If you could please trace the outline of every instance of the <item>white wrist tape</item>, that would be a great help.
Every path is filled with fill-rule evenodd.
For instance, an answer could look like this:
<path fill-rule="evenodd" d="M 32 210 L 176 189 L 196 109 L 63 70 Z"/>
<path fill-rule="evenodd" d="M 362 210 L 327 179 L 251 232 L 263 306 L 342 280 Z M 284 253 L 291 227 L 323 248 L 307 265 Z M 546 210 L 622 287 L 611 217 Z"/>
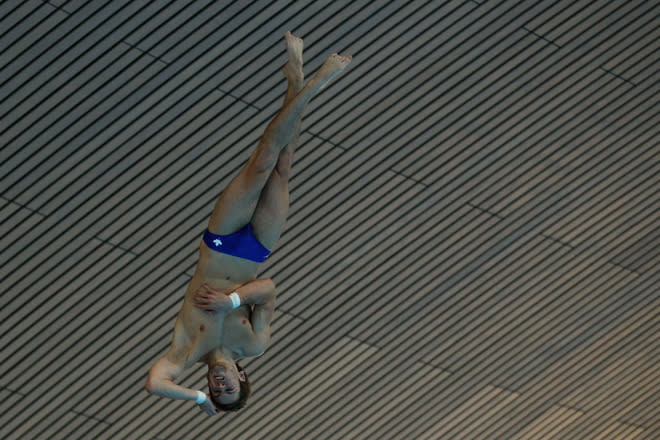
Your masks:
<path fill-rule="evenodd" d="M 240 306 L 241 304 L 241 302 L 239 294 L 236 292 L 234 292 L 230 294 L 229 297 L 231 299 L 232 303 L 234 309 Z"/>
<path fill-rule="evenodd" d="M 205 393 L 201 391 L 198 390 L 197 393 L 196 403 L 199 405 L 200 405 L 205 402 L 207 397 Z"/>

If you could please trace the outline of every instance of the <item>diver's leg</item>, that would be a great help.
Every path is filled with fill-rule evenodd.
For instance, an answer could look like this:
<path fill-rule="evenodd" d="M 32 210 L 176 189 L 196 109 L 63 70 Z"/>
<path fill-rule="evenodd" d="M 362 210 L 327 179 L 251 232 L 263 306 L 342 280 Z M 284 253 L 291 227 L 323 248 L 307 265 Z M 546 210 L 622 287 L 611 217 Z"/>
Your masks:
<path fill-rule="evenodd" d="M 288 183 L 293 157 L 299 138 L 302 113 L 295 122 L 294 133 L 288 144 L 280 153 L 276 164 L 262 192 L 251 222 L 255 236 L 267 248 L 272 250 L 281 233 L 285 223 L 289 206 L 289 187 Z M 285 107 L 303 91 L 302 53 L 302 40 L 296 38 L 287 33 L 287 48 L 289 52 L 289 61 L 283 70 L 288 82 L 288 88 L 284 103 Z M 333 76 L 340 72 L 350 60 L 350 57 L 341 57 L 334 55 L 325 62 L 330 64 L 339 63 L 342 67 L 332 72 Z"/>
<path fill-rule="evenodd" d="M 324 64 L 314 77 L 305 84 L 299 92 L 284 105 L 278 114 L 270 123 L 266 129 L 256 149 L 249 159 L 247 164 L 230 183 L 220 196 L 213 211 L 209 223 L 209 230 L 213 233 L 223 235 L 232 233 L 240 229 L 252 220 L 262 192 L 279 162 L 282 151 L 295 138 L 300 119 L 307 103 L 315 95 L 350 62 L 350 57 L 341 57 L 334 53 Z M 254 231 L 258 238 L 262 238 L 260 232 Z"/>
<path fill-rule="evenodd" d="M 263 246 L 270 250 L 272 250 L 282 231 L 285 223 L 289 207 L 289 185 L 288 183 L 294 149 L 293 145 L 289 145 L 282 152 L 279 157 L 277 166 L 272 172 L 262 193 L 256 208 L 251 222 L 255 236 Z"/>
<path fill-rule="evenodd" d="M 276 166 L 272 172 L 261 194 L 251 222 L 255 235 L 264 246 L 271 250 L 277 240 L 284 225 L 289 205 L 289 195 L 288 182 L 292 159 L 299 140 L 300 130 L 302 119 L 302 115 L 297 121 L 293 137 L 285 148 L 280 152 Z M 289 59 L 283 70 L 284 75 L 288 82 L 287 91 L 284 100 L 283 107 L 287 106 L 302 89 L 304 82 L 302 48 L 303 50 L 303 41 L 287 32 L 285 36 Z"/>

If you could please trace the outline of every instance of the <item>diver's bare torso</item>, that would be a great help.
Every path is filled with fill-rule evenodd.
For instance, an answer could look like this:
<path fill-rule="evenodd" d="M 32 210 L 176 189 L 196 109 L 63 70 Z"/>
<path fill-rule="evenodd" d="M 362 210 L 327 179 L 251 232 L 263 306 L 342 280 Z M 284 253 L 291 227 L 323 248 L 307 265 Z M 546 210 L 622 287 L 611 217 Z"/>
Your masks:
<path fill-rule="evenodd" d="M 174 332 L 175 346 L 186 347 L 185 368 L 197 362 L 205 362 L 215 349 L 223 348 L 232 350 L 235 360 L 260 354 L 248 351 L 254 334 L 252 327 L 250 305 L 243 305 L 228 312 L 208 313 L 194 306 L 192 299 L 196 290 L 205 283 L 212 288 L 220 291 L 231 292 L 243 284 L 255 280 L 260 263 L 213 251 L 202 242 L 200 246 L 200 256 L 195 273 L 187 288 L 183 304 L 176 321 Z"/>

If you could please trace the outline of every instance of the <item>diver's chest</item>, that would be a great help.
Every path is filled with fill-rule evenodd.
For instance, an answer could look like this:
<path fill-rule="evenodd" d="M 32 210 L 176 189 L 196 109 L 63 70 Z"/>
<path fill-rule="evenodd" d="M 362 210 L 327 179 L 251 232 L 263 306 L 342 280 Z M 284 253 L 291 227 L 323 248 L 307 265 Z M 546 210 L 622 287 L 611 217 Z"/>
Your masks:
<path fill-rule="evenodd" d="M 198 346 L 201 351 L 207 351 L 223 347 L 235 350 L 241 350 L 243 346 L 249 343 L 252 332 L 252 328 L 248 311 L 246 305 L 225 315 L 222 320 L 214 319 L 203 320 L 200 324 L 197 336 Z"/>

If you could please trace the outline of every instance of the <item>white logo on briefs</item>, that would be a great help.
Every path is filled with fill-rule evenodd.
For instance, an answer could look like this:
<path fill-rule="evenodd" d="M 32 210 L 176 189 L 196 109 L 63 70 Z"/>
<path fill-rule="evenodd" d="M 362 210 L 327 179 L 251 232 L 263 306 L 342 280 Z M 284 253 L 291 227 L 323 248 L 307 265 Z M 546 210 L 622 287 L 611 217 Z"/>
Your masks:
<path fill-rule="evenodd" d="M 217 239 L 216 239 L 212 242 L 217 246 L 223 245 L 222 244 L 221 240 Z"/>

